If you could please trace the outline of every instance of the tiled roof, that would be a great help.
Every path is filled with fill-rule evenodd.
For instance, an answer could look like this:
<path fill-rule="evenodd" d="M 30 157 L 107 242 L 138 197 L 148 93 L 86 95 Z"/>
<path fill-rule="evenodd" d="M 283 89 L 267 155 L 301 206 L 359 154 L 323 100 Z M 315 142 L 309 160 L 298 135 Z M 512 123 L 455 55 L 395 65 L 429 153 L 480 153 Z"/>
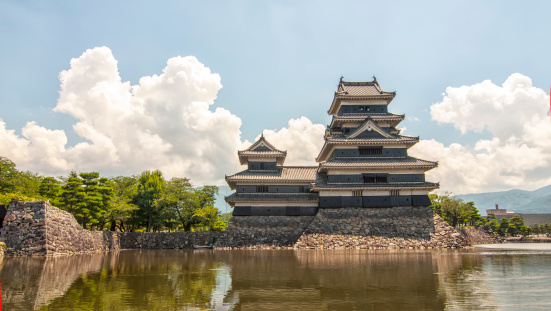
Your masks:
<path fill-rule="evenodd" d="M 247 163 L 249 157 L 262 158 L 276 158 L 277 164 L 282 165 L 284 162 L 287 152 L 279 150 L 276 148 L 265 139 L 262 134 L 261 137 L 247 149 L 240 151 L 238 151 L 238 155 L 240 162 L 242 165 Z"/>
<path fill-rule="evenodd" d="M 375 144 L 382 145 L 389 144 L 412 143 L 416 143 L 419 141 L 419 137 L 405 136 L 399 136 L 396 138 L 358 138 L 348 139 L 343 136 L 334 136 L 327 139 L 327 143 L 350 144 Z"/>
<path fill-rule="evenodd" d="M 331 122 L 330 127 L 332 128 L 341 124 L 345 122 L 364 122 L 367 117 L 368 116 L 376 122 L 386 121 L 391 123 L 394 126 L 398 124 L 405 119 L 405 115 L 398 115 L 389 113 L 373 114 L 357 114 L 350 114 L 334 116 Z"/>
<path fill-rule="evenodd" d="M 344 136 L 341 135 L 337 136 L 326 136 L 325 139 L 326 139 L 321 151 L 316 159 L 317 162 L 322 162 L 326 160 L 329 156 L 332 149 L 332 145 L 349 145 L 364 146 L 400 144 L 412 145 L 419 142 L 419 137 L 405 136 L 397 135 L 397 138 L 360 138 L 348 139 Z"/>
<path fill-rule="evenodd" d="M 237 182 L 256 183 L 272 182 L 289 183 L 310 183 L 315 182 L 317 167 L 298 166 L 296 167 L 279 167 L 274 171 L 265 172 L 256 170 L 254 171 L 246 170 L 232 175 L 226 176 L 226 180 L 232 189 L 234 188 Z"/>
<path fill-rule="evenodd" d="M 337 92 L 335 92 L 334 99 L 330 108 L 328 111 L 329 114 L 335 114 L 338 110 L 340 99 L 384 99 L 390 102 L 395 96 L 397 92 L 390 92 L 382 91 L 376 79 L 372 81 L 362 82 L 353 82 L 343 81 L 341 77 Z"/>
<path fill-rule="evenodd" d="M 224 199 L 229 203 L 240 202 L 279 202 L 283 201 L 288 202 L 318 202 L 319 198 L 317 193 L 234 193 Z"/>
<path fill-rule="evenodd" d="M 326 162 L 320 163 L 321 172 L 331 168 L 346 169 L 377 169 L 381 168 L 390 169 L 417 168 L 426 169 L 431 169 L 437 166 L 437 162 L 423 160 L 412 157 L 402 158 L 385 158 L 381 157 L 377 158 L 363 157 L 357 157 L 353 158 L 349 158 L 328 161 Z"/>
<path fill-rule="evenodd" d="M 370 184 L 360 183 L 333 183 L 329 184 L 326 179 L 316 181 L 312 189 L 315 190 L 338 190 L 344 188 L 348 190 L 389 190 L 408 189 L 427 190 L 431 190 L 439 188 L 439 183 L 425 182 L 410 182 Z"/>
<path fill-rule="evenodd" d="M 250 157 L 274 157 L 285 156 L 286 152 L 278 151 L 254 151 L 244 150 L 242 151 L 238 151 L 238 155 L 241 157 L 249 156 Z"/>

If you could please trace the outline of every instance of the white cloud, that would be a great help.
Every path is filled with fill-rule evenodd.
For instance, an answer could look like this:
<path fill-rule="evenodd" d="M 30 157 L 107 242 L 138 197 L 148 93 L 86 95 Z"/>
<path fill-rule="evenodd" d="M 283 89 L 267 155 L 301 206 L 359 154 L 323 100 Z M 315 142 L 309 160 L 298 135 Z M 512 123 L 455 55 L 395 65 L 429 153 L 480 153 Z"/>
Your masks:
<path fill-rule="evenodd" d="M 503 190 L 514 188 L 531 189 L 551 184 L 551 124 L 547 115 L 548 109 L 549 97 L 543 90 L 533 87 L 531 79 L 517 73 L 511 75 L 500 87 L 487 80 L 471 86 L 448 87 L 442 102 L 431 105 L 431 114 L 434 121 L 452 124 L 463 133 L 470 131 L 479 132 L 486 130 L 494 136 L 490 141 L 482 139 L 476 142 L 473 147 L 454 144 L 446 146 L 434 140 L 422 141 L 410 150 L 410 154 L 423 158 L 439 161 L 439 167 L 426 174 L 428 179 L 440 181 L 442 189 L 452 191 L 457 194 Z"/>
<path fill-rule="evenodd" d="M 73 126 L 74 131 L 86 141 L 67 148 L 67 139 L 63 130 L 50 130 L 39 126 L 34 122 L 29 122 L 22 130 L 23 138 L 6 129 L 4 122 L 0 123 L 0 147 L 2 154 L 15 161 L 18 167 L 52 175 L 65 174 L 73 168 L 82 171 L 99 170 L 105 175 L 134 174 L 147 169 L 161 169 L 167 177 L 188 176 L 197 184 L 222 182 L 224 174 L 235 168 L 237 161 L 236 150 L 242 146 L 240 135 L 241 119 L 222 108 L 209 110 L 221 88 L 220 76 L 213 73 L 193 56 L 170 58 L 162 74 L 141 78 L 138 85 L 123 82 L 119 74 L 116 61 L 108 47 L 89 49 L 78 58 L 71 60 L 71 68 L 60 73 L 61 88 L 59 99 L 54 110 L 75 117 L 77 121 Z"/>
<path fill-rule="evenodd" d="M 222 86 L 219 75 L 213 73 L 193 56 L 170 58 L 161 75 L 142 77 L 137 85 L 123 82 L 118 71 L 117 61 L 108 47 L 100 47 L 88 50 L 79 57 L 71 60 L 69 69 L 60 73 L 61 86 L 58 101 L 54 111 L 70 115 L 77 119 L 72 129 L 84 140 L 73 146 L 67 146 L 68 141 L 64 130 L 49 130 L 30 121 L 22 130 L 22 138 L 7 128 L 0 119 L 0 145 L 1 155 L 12 159 L 20 169 L 36 171 L 46 175 L 64 175 L 72 169 L 80 171 L 100 171 L 104 176 L 136 174 L 144 170 L 159 169 L 168 177 L 187 176 L 196 184 L 224 184 L 224 174 L 231 174 L 242 169 L 238 164 L 237 150 L 246 148 L 250 143 L 241 141 L 241 119 L 224 108 L 209 109 Z M 315 165 L 315 158 L 323 143 L 324 125 L 314 124 L 305 117 L 289 120 L 288 128 L 264 131 L 267 138 L 279 148 L 289 150 L 286 165 Z"/>
<path fill-rule="evenodd" d="M 80 171 L 100 171 L 104 176 L 136 174 L 147 169 L 161 169 L 167 177 L 187 176 L 196 184 L 223 184 L 224 175 L 240 171 L 236 152 L 245 148 L 251 143 L 241 141 L 241 119 L 224 108 L 210 109 L 222 87 L 219 75 L 213 73 L 193 56 L 170 58 L 161 74 L 142 77 L 137 85 L 123 82 L 119 74 L 116 61 L 108 47 L 89 49 L 79 57 L 71 60 L 71 68 L 60 73 L 61 89 L 55 111 L 73 116 L 76 120 L 73 129 L 84 141 L 68 147 L 64 130 L 44 128 L 35 122 L 28 122 L 19 136 L 0 119 L 0 154 L 13 160 L 20 169 L 36 171 L 46 175 L 63 175 L 72 169 Z M 501 87 L 488 80 L 471 86 L 448 87 L 442 101 L 431 106 L 432 119 L 438 122 L 451 124 L 463 133 L 487 131 L 494 136 L 489 140 L 481 139 L 471 146 L 456 144 L 446 146 L 434 140 L 424 140 L 410 150 L 410 154 L 422 158 L 439 161 L 439 168 L 428 172 L 427 179 L 441 182 L 442 189 L 458 193 L 481 192 L 516 188 L 531 189 L 551 184 L 551 124 L 547 116 L 549 97 L 543 90 L 533 87 L 529 77 L 513 73 Z M 289 120 L 287 128 L 263 131 L 266 138 L 279 149 L 288 151 L 286 165 L 315 165 L 315 158 L 323 146 L 324 125 L 314 124 L 306 117 Z"/>
<path fill-rule="evenodd" d="M 291 119 L 288 123 L 288 127 L 277 130 L 264 130 L 264 137 L 273 145 L 280 150 L 287 150 L 287 155 L 285 165 L 293 166 L 294 165 L 317 165 L 315 159 L 323 146 L 324 140 L 325 126 L 321 124 L 314 124 L 307 118 L 303 116 L 297 119 Z M 260 135 L 255 138 L 260 138 Z"/>

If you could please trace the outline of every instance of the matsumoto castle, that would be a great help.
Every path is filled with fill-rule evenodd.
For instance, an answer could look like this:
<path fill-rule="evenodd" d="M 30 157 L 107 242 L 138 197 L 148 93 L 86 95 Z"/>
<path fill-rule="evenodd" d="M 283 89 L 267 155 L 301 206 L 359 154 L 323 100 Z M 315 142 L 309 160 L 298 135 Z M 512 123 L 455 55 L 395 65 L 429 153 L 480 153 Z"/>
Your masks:
<path fill-rule="evenodd" d="M 400 135 L 400 131 L 396 127 L 405 117 L 388 112 L 388 106 L 397 93 L 382 91 L 376 79 L 369 82 L 348 82 L 341 79 L 328 112 L 332 116 L 332 120 L 325 132 L 324 138 L 325 142 L 317 158 L 318 166 L 283 166 L 287 153 L 270 144 L 263 136 L 246 150 L 237 151 L 241 165 L 247 165 L 247 169 L 233 175 L 226 176 L 226 181 L 235 192 L 225 199 L 234 209 L 233 216 L 314 216 L 320 208 L 362 207 L 367 208 L 390 207 L 425 207 L 431 204 L 427 194 L 431 190 L 438 188 L 440 184 L 425 181 L 425 172 L 436 167 L 437 163 L 408 156 L 408 149 L 419 142 L 419 137 Z"/>

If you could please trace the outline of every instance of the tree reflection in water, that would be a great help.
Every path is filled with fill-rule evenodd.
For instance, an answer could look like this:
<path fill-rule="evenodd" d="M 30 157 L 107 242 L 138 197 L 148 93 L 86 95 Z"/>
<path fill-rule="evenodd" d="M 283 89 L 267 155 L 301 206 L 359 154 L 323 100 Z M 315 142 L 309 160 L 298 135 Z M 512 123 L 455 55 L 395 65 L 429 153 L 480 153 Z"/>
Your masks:
<path fill-rule="evenodd" d="M 5 258 L 0 273 L 2 288 L 2 306 L 7 310 L 171 310 L 194 309 L 227 310 L 285 310 L 292 309 L 311 310 L 390 309 L 437 310 L 500 309 L 534 302 L 526 301 L 525 296 L 537 297 L 537 303 L 543 305 L 551 303 L 546 292 L 526 291 L 516 296 L 515 284 L 534 283 L 544 289 L 549 288 L 549 275 L 544 276 L 551 261 L 551 255 L 486 254 L 474 251 L 416 251 L 316 250 L 241 251 L 145 250 L 132 250 L 104 254 L 49 258 Z"/>

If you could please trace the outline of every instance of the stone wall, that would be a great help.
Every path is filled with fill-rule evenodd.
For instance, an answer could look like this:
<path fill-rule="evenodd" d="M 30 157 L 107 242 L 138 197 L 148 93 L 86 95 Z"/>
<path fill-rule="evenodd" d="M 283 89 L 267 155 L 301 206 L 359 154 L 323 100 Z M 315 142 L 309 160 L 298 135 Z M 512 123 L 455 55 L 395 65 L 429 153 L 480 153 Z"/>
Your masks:
<path fill-rule="evenodd" d="M 316 216 L 234 216 L 229 226 L 216 244 L 216 248 L 271 248 L 292 247 L 310 224 Z"/>
<path fill-rule="evenodd" d="M 505 240 L 498 235 L 494 233 L 490 228 L 486 229 L 483 227 L 476 228 L 472 227 L 461 227 L 457 230 L 466 238 L 470 245 L 483 244 L 496 244 L 505 242 Z"/>
<path fill-rule="evenodd" d="M 163 232 L 157 233 L 135 232 L 130 232 L 126 233 L 119 233 L 120 237 L 120 249 L 176 249 L 191 248 L 194 246 L 203 246 L 210 245 L 215 240 L 219 240 L 223 232 Z"/>
<path fill-rule="evenodd" d="M 467 239 L 427 207 L 393 207 L 391 208 L 320 208 L 317 215 L 312 217 L 262 217 L 258 216 L 240 217 L 235 217 L 216 246 L 226 248 L 279 248 L 283 247 L 323 249 L 334 249 L 355 248 L 366 249 L 411 248 L 419 249 L 432 248 L 458 248 L 470 245 Z"/>
<path fill-rule="evenodd" d="M 172 249 L 191 248 L 198 245 L 210 245 L 214 239 L 218 248 L 299 248 L 329 249 L 358 248 L 364 249 L 409 248 L 421 249 L 430 248 L 457 248 L 474 244 L 499 242 L 487 234 L 477 233 L 478 235 L 466 231 L 458 232 L 427 207 L 357 208 L 319 209 L 317 216 L 235 216 L 225 232 L 189 232 L 155 233 L 132 232 L 128 233 L 83 230 L 72 215 L 55 207 L 44 201 L 28 202 L 14 202 L 10 204 L 4 223 L 4 231 L 6 239 L 6 255 L 57 255 L 83 253 L 94 253 L 122 249 Z"/>
<path fill-rule="evenodd" d="M 391 208 L 356 208 L 320 209 L 315 219 L 296 243 L 295 248 L 336 249 L 350 248 L 369 249 L 404 248 L 422 249 L 431 248 L 458 248 L 470 245 L 468 241 L 459 233 L 428 207 L 393 207 Z"/>
<path fill-rule="evenodd" d="M 119 248 L 118 234 L 114 232 L 94 231 L 83 230 L 71 214 L 52 206 L 48 202 L 42 201 L 24 202 L 12 201 L 9 206 L 4 222 L 3 232 L 6 239 L 6 255 L 56 255 L 101 252 Z"/>
<path fill-rule="evenodd" d="M 42 201 L 24 202 L 14 201 L 10 203 L 4 223 L 3 234 L 6 238 L 6 255 L 19 256 L 37 255 L 39 256 L 64 255 L 84 253 L 95 253 L 113 250 L 137 248 L 160 249 L 167 249 L 190 248 L 196 245 L 209 245 L 214 238 L 218 238 L 223 234 L 219 232 L 186 232 L 164 233 L 153 233 L 135 232 L 127 233 L 103 231 L 89 231 L 82 228 L 71 214 L 52 206 L 47 202 Z"/>

